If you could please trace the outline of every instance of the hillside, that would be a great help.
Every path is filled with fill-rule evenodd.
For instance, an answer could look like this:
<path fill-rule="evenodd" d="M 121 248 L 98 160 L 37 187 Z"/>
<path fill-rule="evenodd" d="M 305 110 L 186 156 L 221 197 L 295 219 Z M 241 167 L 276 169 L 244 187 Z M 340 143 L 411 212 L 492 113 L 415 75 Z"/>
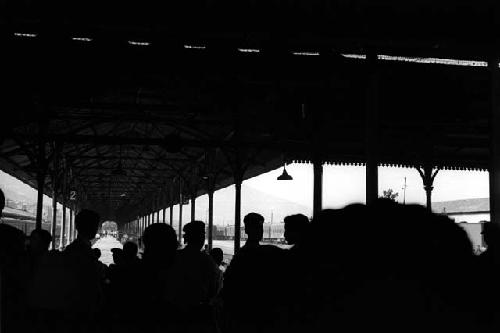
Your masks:
<path fill-rule="evenodd" d="M 251 212 L 256 212 L 262 214 L 267 222 L 279 223 L 283 221 L 284 217 L 288 215 L 300 213 L 310 216 L 312 213 L 312 209 L 300 204 L 281 198 L 273 196 L 248 186 L 242 185 L 242 218 L 247 214 Z M 214 224 L 221 225 L 234 224 L 234 204 L 235 203 L 234 190 L 224 189 L 215 193 L 214 198 Z M 202 200 L 196 200 L 197 219 L 206 220 L 208 215 L 208 201 L 206 197 Z M 173 221 L 177 221 L 178 217 L 175 213 Z M 189 211 L 186 211 L 187 218 L 189 218 Z"/>
<path fill-rule="evenodd" d="M 450 214 L 457 213 L 484 213 L 489 212 L 489 198 L 474 198 L 468 199 L 437 202 L 433 202 L 432 205 L 433 211 L 437 213 L 446 213 Z"/>

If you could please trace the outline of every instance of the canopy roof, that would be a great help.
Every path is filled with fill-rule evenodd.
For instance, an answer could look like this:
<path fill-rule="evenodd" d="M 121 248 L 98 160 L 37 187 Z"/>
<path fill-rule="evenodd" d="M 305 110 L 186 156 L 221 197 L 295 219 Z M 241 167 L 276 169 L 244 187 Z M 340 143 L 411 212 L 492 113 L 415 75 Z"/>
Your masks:
<path fill-rule="evenodd" d="M 318 157 L 329 163 L 363 163 L 366 159 L 366 128 L 372 126 L 379 127 L 379 161 L 383 164 L 409 166 L 429 163 L 442 168 L 487 169 L 489 161 L 490 72 L 485 62 L 498 52 L 498 5 L 493 1 L 478 5 L 476 1 L 415 1 L 411 6 L 395 1 L 289 1 L 185 1 L 162 3 L 161 8 L 152 1 L 135 2 L 132 6 L 123 2 L 81 1 L 47 3 L 20 0 L 3 6 L 7 15 L 0 18 L 2 50 L 4 56 L 1 129 L 0 168 L 37 188 L 36 175 L 40 168 L 39 143 L 43 138 L 49 170 L 64 168 L 70 175 L 70 188 L 78 189 L 79 199 L 109 215 L 119 212 L 116 220 L 124 222 L 149 208 L 154 199 L 161 198 L 160 209 L 171 199 L 178 202 L 179 178 L 184 182 L 183 192 L 189 195 L 206 193 L 207 178 L 215 181 L 215 189 L 233 184 L 234 171 L 244 168 L 243 178 L 259 175 L 291 160 L 308 161 Z M 367 108 L 378 110 L 377 123 L 365 123 Z M 45 192 L 51 194 L 52 183 L 47 176 Z M 441 59 L 464 59 L 476 62 L 459 62 Z"/>

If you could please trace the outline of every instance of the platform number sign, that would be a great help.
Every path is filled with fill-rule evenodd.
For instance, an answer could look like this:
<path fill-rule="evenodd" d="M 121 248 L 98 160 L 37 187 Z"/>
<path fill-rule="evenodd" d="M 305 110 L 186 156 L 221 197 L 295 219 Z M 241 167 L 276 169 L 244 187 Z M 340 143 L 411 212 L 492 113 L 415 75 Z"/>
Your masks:
<path fill-rule="evenodd" d="M 76 191 L 72 190 L 71 192 L 70 190 L 69 200 L 74 201 L 76 200 Z"/>

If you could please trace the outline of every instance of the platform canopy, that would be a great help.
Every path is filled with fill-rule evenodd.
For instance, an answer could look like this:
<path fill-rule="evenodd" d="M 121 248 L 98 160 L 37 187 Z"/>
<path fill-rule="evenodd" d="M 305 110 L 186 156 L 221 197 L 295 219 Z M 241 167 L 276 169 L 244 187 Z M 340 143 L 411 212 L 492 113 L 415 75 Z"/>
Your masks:
<path fill-rule="evenodd" d="M 45 192 L 51 196 L 53 175 L 68 178 L 68 188 L 76 191 L 78 200 L 103 212 L 120 212 L 117 221 L 128 221 L 157 199 L 159 209 L 169 201 L 177 202 L 180 180 L 187 196 L 204 194 L 210 184 L 216 189 L 232 184 L 236 173 L 248 178 L 276 168 L 286 162 L 320 160 L 332 163 L 365 163 L 369 129 L 377 126 L 377 161 L 387 165 L 412 166 L 430 163 L 435 167 L 484 170 L 489 167 L 491 76 L 487 61 L 499 62 L 499 4 L 495 1 L 413 1 L 411 5 L 401 1 L 173 1 L 169 2 L 73 1 L 40 2 L 28 1 L 0 2 L 2 65 L 0 168 L 37 188 L 37 174 L 47 166 Z M 367 121 L 367 110 L 375 110 L 376 122 Z"/>

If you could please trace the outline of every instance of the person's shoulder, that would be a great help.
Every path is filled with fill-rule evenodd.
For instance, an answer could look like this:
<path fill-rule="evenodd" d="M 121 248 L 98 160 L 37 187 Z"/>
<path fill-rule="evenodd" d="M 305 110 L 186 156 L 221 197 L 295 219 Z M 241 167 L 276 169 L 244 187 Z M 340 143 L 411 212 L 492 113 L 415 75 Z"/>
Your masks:
<path fill-rule="evenodd" d="M 279 255 L 285 253 L 285 250 L 282 249 L 274 245 L 264 244 L 266 245 L 261 245 L 257 248 L 254 250 L 257 252 L 261 255 Z"/>
<path fill-rule="evenodd" d="M 50 251 L 46 253 L 45 253 L 39 258 L 38 263 L 38 267 L 49 267 L 61 265 L 64 265 L 64 254 L 58 251 Z"/>
<path fill-rule="evenodd" d="M 75 240 L 67 246 L 66 247 L 63 252 L 63 253 L 68 254 L 72 254 L 77 252 L 81 252 L 83 248 L 83 244 L 77 240 Z"/>
<path fill-rule="evenodd" d="M 205 252 L 201 252 L 200 251 L 202 260 L 207 261 L 205 262 L 209 263 L 214 266 L 217 267 L 217 265 L 214 259 L 210 255 Z"/>
<path fill-rule="evenodd" d="M 281 251 L 282 249 L 274 245 L 268 244 L 264 244 L 257 247 L 261 250 L 266 251 Z"/>

